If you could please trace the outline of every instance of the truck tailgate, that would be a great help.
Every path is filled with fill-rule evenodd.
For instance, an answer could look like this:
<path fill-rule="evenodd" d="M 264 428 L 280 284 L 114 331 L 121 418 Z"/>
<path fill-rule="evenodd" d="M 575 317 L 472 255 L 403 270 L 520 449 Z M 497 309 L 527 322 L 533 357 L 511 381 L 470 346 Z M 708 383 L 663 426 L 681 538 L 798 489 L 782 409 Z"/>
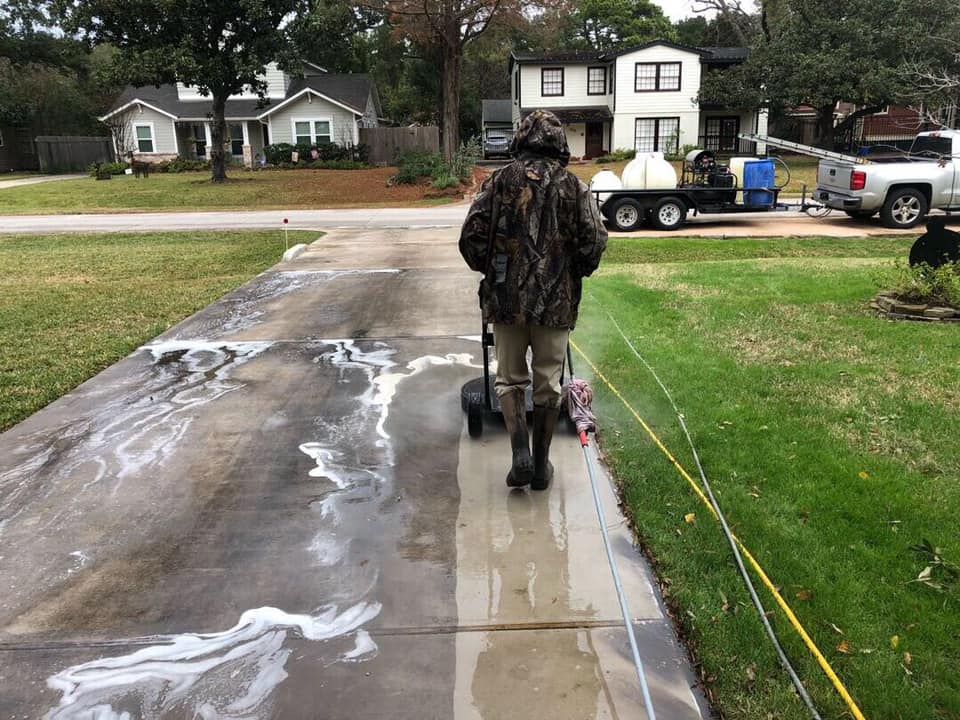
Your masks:
<path fill-rule="evenodd" d="M 824 159 L 819 162 L 817 180 L 818 188 L 841 192 L 849 193 L 851 188 L 850 177 L 856 166 L 850 163 L 829 159 Z"/>

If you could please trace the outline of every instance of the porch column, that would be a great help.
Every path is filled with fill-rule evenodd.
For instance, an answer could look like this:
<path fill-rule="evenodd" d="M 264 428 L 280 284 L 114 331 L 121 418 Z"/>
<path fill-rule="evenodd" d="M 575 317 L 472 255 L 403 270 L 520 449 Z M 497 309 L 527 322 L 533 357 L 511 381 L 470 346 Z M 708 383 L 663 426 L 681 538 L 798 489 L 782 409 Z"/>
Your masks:
<path fill-rule="evenodd" d="M 249 168 L 253 168 L 253 157 L 252 148 L 250 144 L 248 125 L 249 125 L 249 121 L 243 120 L 241 124 L 243 136 L 243 146 L 242 153 L 244 165 Z"/>
<path fill-rule="evenodd" d="M 173 131 L 174 145 L 175 151 L 178 156 L 180 155 L 180 151 L 178 133 L 177 124 L 175 120 L 171 120 L 172 129 Z"/>

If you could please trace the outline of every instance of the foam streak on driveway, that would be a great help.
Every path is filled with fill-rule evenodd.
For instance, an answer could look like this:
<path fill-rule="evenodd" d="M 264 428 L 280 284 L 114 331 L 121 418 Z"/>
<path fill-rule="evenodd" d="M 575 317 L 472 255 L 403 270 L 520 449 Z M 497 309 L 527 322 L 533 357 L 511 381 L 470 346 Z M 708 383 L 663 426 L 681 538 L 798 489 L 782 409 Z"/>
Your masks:
<path fill-rule="evenodd" d="M 459 262 L 455 229 L 423 231 L 338 231 L 324 236 L 293 262 L 277 266 L 164 334 L 0 437 L 0 717 L 94 718 L 642 718 L 643 712 L 577 441 L 565 434 L 555 439 L 556 486 L 548 493 L 508 492 L 502 482 L 509 445 L 502 429 L 491 424 L 479 441 L 468 438 L 459 402 L 460 385 L 478 373 L 476 278 Z M 644 565 L 632 546 L 608 484 L 603 496 L 625 579 L 660 718 L 701 718 L 702 700 Z"/>

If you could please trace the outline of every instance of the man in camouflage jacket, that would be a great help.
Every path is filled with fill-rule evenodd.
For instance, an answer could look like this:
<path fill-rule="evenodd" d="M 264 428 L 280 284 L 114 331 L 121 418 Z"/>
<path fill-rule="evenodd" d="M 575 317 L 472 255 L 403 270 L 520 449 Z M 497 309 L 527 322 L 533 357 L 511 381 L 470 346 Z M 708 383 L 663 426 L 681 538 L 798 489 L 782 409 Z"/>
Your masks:
<path fill-rule="evenodd" d="M 607 239 L 595 198 L 577 177 L 565 169 L 570 155 L 563 127 L 554 114 L 537 109 L 523 120 L 510 146 L 515 160 L 484 182 L 467 215 L 459 242 L 460 251 L 470 268 L 485 274 L 480 286 L 480 300 L 484 321 L 493 324 L 498 369 L 495 388 L 511 440 L 513 459 L 506 483 L 512 488 L 530 484 L 535 490 L 549 487 L 553 471 L 548 455 L 560 404 L 560 380 L 569 333 L 575 325 L 581 294 L 582 278 L 596 270 Z M 533 454 L 531 458 L 526 416 L 525 391 L 531 380 L 525 357 L 529 346 L 533 356 Z"/>

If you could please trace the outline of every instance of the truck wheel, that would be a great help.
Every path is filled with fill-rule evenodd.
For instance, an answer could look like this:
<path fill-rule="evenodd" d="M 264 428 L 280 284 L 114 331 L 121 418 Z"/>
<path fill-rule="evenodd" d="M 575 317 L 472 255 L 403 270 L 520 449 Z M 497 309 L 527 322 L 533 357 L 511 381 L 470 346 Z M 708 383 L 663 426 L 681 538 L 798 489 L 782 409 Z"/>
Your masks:
<path fill-rule="evenodd" d="M 927 213 L 928 205 L 926 198 L 920 190 L 913 188 L 901 188 L 890 193 L 887 198 L 880 212 L 882 221 L 885 227 L 903 229 L 912 228 L 924 219 Z"/>
<path fill-rule="evenodd" d="M 869 221 L 878 211 L 851 210 L 844 210 L 845 214 L 855 221 Z"/>
<path fill-rule="evenodd" d="M 639 202 L 631 198 L 622 198 L 615 202 L 610 215 L 611 220 L 617 230 L 626 232 L 634 230 L 642 224 L 643 216 L 643 212 Z"/>
<path fill-rule="evenodd" d="M 667 197 L 659 201 L 654 208 L 651 216 L 651 220 L 654 226 L 660 230 L 671 231 L 678 229 L 684 224 L 687 213 L 687 208 L 683 201 L 675 197 Z"/>

